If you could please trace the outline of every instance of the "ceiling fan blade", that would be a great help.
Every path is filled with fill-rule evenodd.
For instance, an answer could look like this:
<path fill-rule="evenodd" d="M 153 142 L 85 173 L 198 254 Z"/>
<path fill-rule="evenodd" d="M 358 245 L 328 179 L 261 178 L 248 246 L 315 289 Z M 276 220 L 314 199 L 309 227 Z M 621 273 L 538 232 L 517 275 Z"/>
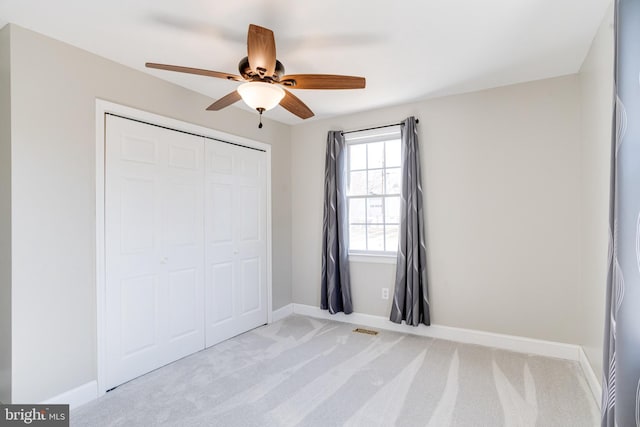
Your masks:
<path fill-rule="evenodd" d="M 151 63 L 145 63 L 146 67 L 151 68 L 193 74 L 225 79 L 239 81 L 245 81 L 242 77 L 237 75 L 226 73 L 209 70 L 165 64 Z"/>
<path fill-rule="evenodd" d="M 279 83 L 295 89 L 361 89 L 366 87 L 366 79 L 362 77 L 335 75 L 320 74 L 294 74 L 290 75 L 286 75 L 281 78 Z"/>
<path fill-rule="evenodd" d="M 236 90 L 219 99 L 208 107 L 205 109 L 211 111 L 218 111 L 240 100 L 241 98 L 240 94 Z"/>
<path fill-rule="evenodd" d="M 261 76 L 273 76 L 276 65 L 276 46 L 273 31 L 250 23 L 247 38 L 247 43 L 248 59 L 250 67 L 253 71 Z"/>
<path fill-rule="evenodd" d="M 314 116 L 314 114 L 309 108 L 306 104 L 305 104 L 298 98 L 290 92 L 285 89 L 285 94 L 284 98 L 280 101 L 280 105 L 287 110 L 302 119 L 306 119 Z"/>

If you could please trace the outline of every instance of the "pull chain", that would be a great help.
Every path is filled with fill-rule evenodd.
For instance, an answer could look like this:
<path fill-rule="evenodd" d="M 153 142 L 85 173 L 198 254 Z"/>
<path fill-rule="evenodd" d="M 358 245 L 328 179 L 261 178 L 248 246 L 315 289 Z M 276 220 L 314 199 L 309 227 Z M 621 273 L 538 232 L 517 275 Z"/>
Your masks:
<path fill-rule="evenodd" d="M 264 108 L 257 108 L 257 109 L 259 113 L 259 123 L 258 127 L 260 130 L 263 126 L 262 121 L 262 115 L 265 110 Z"/>

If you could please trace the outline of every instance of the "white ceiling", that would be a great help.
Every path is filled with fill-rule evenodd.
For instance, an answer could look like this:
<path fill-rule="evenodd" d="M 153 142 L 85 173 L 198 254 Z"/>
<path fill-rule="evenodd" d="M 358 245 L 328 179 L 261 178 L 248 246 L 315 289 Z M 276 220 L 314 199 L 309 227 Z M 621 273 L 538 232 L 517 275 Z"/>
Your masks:
<path fill-rule="evenodd" d="M 104 1 L 80 0 L 0 0 L 0 27 L 11 22 L 191 89 L 216 99 L 234 90 L 238 83 L 229 81 L 144 68 L 144 62 L 159 62 L 236 73 L 239 60 L 246 55 L 246 34 L 249 23 L 271 28 L 275 34 L 278 58 L 289 74 L 308 73 L 348 74 L 367 77 L 367 88 L 363 90 L 335 91 L 294 91 L 320 118 L 404 103 L 441 95 L 465 92 L 577 72 L 611 0 L 361 0 L 325 0 L 319 1 L 265 0 L 116 0 Z M 280 107 L 266 113 L 267 117 L 289 124 L 298 124 L 302 121 Z M 248 108 L 241 101 L 232 107 Z"/>

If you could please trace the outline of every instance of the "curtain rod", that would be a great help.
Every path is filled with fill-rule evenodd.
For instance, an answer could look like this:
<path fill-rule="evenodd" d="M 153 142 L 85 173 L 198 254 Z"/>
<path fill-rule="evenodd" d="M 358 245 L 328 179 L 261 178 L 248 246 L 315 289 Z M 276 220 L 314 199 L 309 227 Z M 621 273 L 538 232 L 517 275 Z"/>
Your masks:
<path fill-rule="evenodd" d="M 356 130 L 347 131 L 345 132 L 341 132 L 342 136 L 343 135 L 351 133 L 360 132 L 371 130 L 379 129 L 383 128 L 396 126 L 400 126 L 404 124 L 404 122 L 400 122 L 398 123 L 385 125 L 374 127 Z M 419 123 L 419 119 L 416 119 L 416 123 Z"/>

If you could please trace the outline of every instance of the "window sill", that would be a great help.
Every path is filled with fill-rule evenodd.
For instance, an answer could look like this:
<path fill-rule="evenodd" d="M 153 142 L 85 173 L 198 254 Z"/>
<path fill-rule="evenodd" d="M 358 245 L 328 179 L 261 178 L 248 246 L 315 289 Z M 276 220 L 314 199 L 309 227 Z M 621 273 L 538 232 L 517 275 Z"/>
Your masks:
<path fill-rule="evenodd" d="M 397 255 L 384 255 L 362 254 L 349 254 L 349 262 L 367 263 L 388 264 L 396 264 L 397 260 Z"/>

